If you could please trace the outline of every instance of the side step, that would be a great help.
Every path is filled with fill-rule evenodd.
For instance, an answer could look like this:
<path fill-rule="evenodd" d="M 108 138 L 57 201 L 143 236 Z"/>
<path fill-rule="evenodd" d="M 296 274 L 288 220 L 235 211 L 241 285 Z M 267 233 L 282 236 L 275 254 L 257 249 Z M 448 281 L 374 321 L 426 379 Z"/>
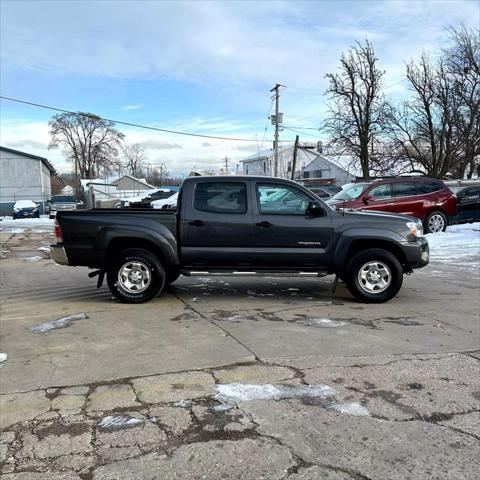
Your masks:
<path fill-rule="evenodd" d="M 328 275 L 328 272 L 324 271 L 307 272 L 301 271 L 266 271 L 268 270 L 253 271 L 220 270 L 207 271 L 187 270 L 181 270 L 182 275 L 193 277 L 194 276 L 227 276 L 250 277 L 254 276 L 261 277 L 323 277 Z"/>

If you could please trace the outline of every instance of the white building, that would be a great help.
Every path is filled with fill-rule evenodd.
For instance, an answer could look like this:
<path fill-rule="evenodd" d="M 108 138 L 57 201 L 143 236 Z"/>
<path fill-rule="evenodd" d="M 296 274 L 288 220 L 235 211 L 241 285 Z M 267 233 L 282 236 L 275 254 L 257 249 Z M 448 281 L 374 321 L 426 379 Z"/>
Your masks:
<path fill-rule="evenodd" d="M 0 215 L 11 215 L 13 204 L 18 200 L 31 200 L 41 205 L 40 212 L 44 214 L 46 201 L 50 199 L 51 195 L 51 176 L 56 174 L 55 170 L 51 163 L 45 158 L 34 155 L 24 152 L 0 146 Z"/>
<path fill-rule="evenodd" d="M 340 186 L 353 180 L 355 177 L 342 168 L 329 161 L 318 152 L 317 145 L 309 143 L 303 143 L 298 145 L 297 156 L 294 179 L 306 184 L 334 184 Z M 247 175 L 273 176 L 274 168 L 274 155 L 272 149 L 265 149 L 240 161 L 242 165 L 242 174 Z M 280 147 L 278 156 L 279 160 L 278 176 L 284 178 L 291 178 L 293 164 L 294 144 Z"/>

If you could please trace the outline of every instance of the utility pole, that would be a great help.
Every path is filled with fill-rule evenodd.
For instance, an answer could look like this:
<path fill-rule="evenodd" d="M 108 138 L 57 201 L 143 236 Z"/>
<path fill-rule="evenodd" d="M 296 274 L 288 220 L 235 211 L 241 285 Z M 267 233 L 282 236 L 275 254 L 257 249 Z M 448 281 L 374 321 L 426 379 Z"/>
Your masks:
<path fill-rule="evenodd" d="M 292 169 L 291 176 L 291 180 L 294 180 L 296 166 L 297 160 L 297 154 L 299 139 L 299 135 L 296 135 L 294 147 L 293 156 Z"/>
<path fill-rule="evenodd" d="M 275 127 L 274 144 L 273 143 L 274 149 L 274 177 L 278 177 L 278 152 L 279 130 L 279 126 L 282 122 L 281 115 L 279 111 L 279 98 L 280 96 L 279 91 L 280 87 L 285 87 L 285 86 L 277 83 L 269 92 L 274 92 L 275 106 L 275 116 L 273 120 L 272 118 L 272 123 Z"/>
<path fill-rule="evenodd" d="M 225 175 L 229 175 L 228 164 L 228 158 L 226 155 L 225 160 Z"/>

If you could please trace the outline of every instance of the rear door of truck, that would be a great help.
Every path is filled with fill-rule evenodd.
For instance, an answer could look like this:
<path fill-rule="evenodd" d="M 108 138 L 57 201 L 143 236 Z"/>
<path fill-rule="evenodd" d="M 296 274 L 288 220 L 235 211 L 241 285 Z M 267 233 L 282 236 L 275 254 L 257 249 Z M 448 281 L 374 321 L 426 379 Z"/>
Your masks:
<path fill-rule="evenodd" d="M 181 261 L 182 265 L 187 268 L 215 267 L 234 268 L 251 266 L 254 262 L 254 253 L 252 233 L 253 220 L 250 199 L 251 182 L 239 179 L 204 178 L 198 180 L 186 182 L 182 188 L 180 208 L 179 238 Z"/>

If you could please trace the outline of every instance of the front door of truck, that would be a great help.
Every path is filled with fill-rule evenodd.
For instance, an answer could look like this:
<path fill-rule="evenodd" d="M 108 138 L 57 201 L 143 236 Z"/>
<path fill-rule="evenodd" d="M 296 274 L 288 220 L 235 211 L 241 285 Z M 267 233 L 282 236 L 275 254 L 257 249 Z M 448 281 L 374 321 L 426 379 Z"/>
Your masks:
<path fill-rule="evenodd" d="M 253 226 L 256 261 L 258 267 L 267 268 L 271 267 L 280 268 L 284 267 L 289 268 L 307 269 L 324 268 L 328 266 L 333 238 L 333 231 L 330 208 L 324 206 L 324 216 L 315 216 L 307 214 L 307 208 L 310 202 L 319 200 L 303 190 L 292 185 L 271 182 L 260 182 L 255 185 L 253 212 Z"/>
<path fill-rule="evenodd" d="M 215 267 L 250 267 L 253 263 L 252 212 L 248 202 L 249 194 L 249 186 L 246 182 L 228 179 L 228 181 L 200 181 L 194 186 L 192 194 L 188 201 L 192 201 L 192 205 L 182 206 L 181 229 L 181 255 L 183 265 L 188 268 Z"/>

